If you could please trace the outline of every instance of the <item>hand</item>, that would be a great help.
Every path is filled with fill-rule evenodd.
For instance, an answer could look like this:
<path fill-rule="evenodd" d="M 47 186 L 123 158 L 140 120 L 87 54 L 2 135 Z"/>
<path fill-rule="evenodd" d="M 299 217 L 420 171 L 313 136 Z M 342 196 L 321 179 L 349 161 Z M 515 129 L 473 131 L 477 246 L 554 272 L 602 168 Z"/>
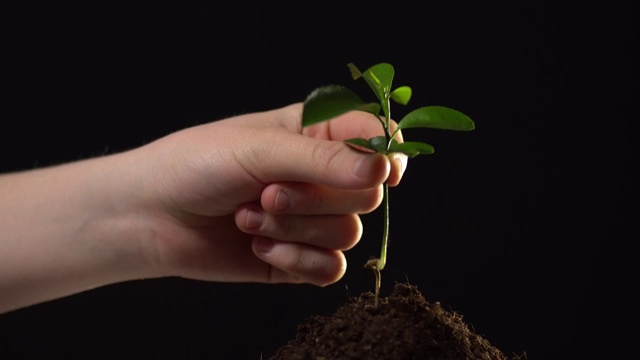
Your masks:
<path fill-rule="evenodd" d="M 359 241 L 362 231 L 359 215 L 374 210 L 381 202 L 383 181 L 392 186 L 399 184 L 407 158 L 392 158 L 355 150 L 341 140 L 354 137 L 370 137 L 381 134 L 380 124 L 365 112 L 352 112 L 308 128 L 301 129 L 302 103 L 274 110 L 243 115 L 181 130 L 143 146 L 120 153 L 0 176 L 0 313 L 6 311 L 105 285 L 128 280 L 173 276 L 225 282 L 308 283 L 322 286 L 335 282 L 343 276 L 347 265 L 343 253 Z"/>
<path fill-rule="evenodd" d="M 140 246 L 152 261 L 152 267 L 164 270 L 164 274 L 216 281 L 300 282 L 324 285 L 340 280 L 346 269 L 346 262 L 342 251 L 350 249 L 359 241 L 363 230 L 358 214 L 370 212 L 380 204 L 382 195 L 381 185 L 387 178 L 393 187 L 398 184 L 406 163 L 402 157 L 390 162 L 383 155 L 358 152 L 341 141 L 353 137 L 370 137 L 381 133 L 380 125 L 369 113 L 353 112 L 328 122 L 301 129 L 302 104 L 295 104 L 286 108 L 240 116 L 184 130 L 166 137 L 139 150 L 137 163 L 147 163 L 138 180 L 149 189 L 137 213 L 146 215 L 144 222 L 147 226 Z"/>

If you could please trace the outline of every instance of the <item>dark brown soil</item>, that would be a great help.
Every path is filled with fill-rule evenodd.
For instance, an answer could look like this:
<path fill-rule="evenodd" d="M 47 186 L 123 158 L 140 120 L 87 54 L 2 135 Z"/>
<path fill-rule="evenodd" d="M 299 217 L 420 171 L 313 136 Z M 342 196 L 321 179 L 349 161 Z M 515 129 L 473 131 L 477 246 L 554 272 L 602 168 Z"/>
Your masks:
<path fill-rule="evenodd" d="M 364 359 L 369 360 L 414 359 L 427 360 L 431 359 L 452 360 L 470 359 L 495 360 L 525 360 L 527 354 L 508 356 L 485 339 L 472 331 L 459 314 L 444 309 L 440 303 L 428 303 L 415 286 L 408 284 L 396 283 L 389 297 L 380 297 L 376 306 L 374 293 L 366 292 L 344 304 L 331 316 L 313 316 L 306 322 L 298 326 L 296 337 L 280 348 L 268 360 L 299 360 Z"/>

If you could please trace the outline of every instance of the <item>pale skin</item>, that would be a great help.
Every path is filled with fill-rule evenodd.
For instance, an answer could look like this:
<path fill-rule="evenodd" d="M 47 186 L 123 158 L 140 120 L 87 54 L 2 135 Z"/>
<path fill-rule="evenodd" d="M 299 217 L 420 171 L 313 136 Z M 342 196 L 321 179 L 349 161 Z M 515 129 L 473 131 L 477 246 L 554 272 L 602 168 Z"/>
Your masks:
<path fill-rule="evenodd" d="M 355 111 L 304 129 L 301 125 L 302 103 L 296 103 L 282 108 L 237 116 L 181 130 L 129 151 L 58 165 L 0 175 L 0 314 L 117 282 L 173 276 L 217 282 L 306 283 L 323 286 L 337 282 L 346 272 L 345 252 L 357 244 L 362 234 L 360 215 L 373 211 L 382 203 L 382 182 L 397 186 L 407 165 L 406 157 L 397 154 L 390 157 L 355 150 L 341 140 L 354 137 L 367 138 L 381 134 L 380 124 L 367 113 Z"/>

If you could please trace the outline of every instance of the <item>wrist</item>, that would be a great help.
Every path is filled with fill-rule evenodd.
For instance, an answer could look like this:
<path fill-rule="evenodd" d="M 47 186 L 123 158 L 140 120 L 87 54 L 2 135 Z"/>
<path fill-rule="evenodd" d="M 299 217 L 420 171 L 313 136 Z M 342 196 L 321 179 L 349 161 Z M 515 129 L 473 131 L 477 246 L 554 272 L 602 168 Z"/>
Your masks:
<path fill-rule="evenodd" d="M 127 156 L 116 155 L 80 161 L 63 165 L 4 175 L 0 179 L 0 228 L 5 229 L 0 234 L 0 313 L 113 283 L 152 276 L 137 248 L 135 195 L 122 192 L 131 186 L 126 183 L 136 176 L 126 168 Z"/>

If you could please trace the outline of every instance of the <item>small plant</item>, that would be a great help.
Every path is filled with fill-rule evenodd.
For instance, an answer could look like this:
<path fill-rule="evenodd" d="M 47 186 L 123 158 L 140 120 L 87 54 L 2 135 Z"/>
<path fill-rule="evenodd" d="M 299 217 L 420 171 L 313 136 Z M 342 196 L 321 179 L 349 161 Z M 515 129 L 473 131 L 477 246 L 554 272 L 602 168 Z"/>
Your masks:
<path fill-rule="evenodd" d="M 402 86 L 392 89 L 392 83 L 395 73 L 394 67 L 388 63 L 379 63 L 362 72 L 353 64 L 349 62 L 348 67 L 354 80 L 363 78 L 376 95 L 378 102 L 366 102 L 348 88 L 338 85 L 329 85 L 316 88 L 305 98 L 302 119 L 303 128 L 332 118 L 350 111 L 357 110 L 368 112 L 374 115 L 375 119 L 380 122 L 383 132 L 380 136 L 376 136 L 369 139 L 359 138 L 349 139 L 345 142 L 360 150 L 376 152 L 387 155 L 397 152 L 405 154 L 410 158 L 423 154 L 428 155 L 434 153 L 434 147 L 428 143 L 409 141 L 398 142 L 395 138 L 398 131 L 413 128 L 426 128 L 461 131 L 470 131 L 475 129 L 475 124 L 468 116 L 456 110 L 441 106 L 426 106 L 415 109 L 398 121 L 395 129 L 391 129 L 391 113 L 390 108 L 391 100 L 402 105 L 407 105 L 412 95 L 412 89 L 408 86 Z M 380 256 L 367 261 L 365 267 L 372 270 L 375 275 L 375 297 L 377 305 L 381 283 L 381 270 L 385 268 L 389 238 L 389 187 L 387 181 L 383 185 L 383 204 L 384 214 L 383 235 Z"/>

